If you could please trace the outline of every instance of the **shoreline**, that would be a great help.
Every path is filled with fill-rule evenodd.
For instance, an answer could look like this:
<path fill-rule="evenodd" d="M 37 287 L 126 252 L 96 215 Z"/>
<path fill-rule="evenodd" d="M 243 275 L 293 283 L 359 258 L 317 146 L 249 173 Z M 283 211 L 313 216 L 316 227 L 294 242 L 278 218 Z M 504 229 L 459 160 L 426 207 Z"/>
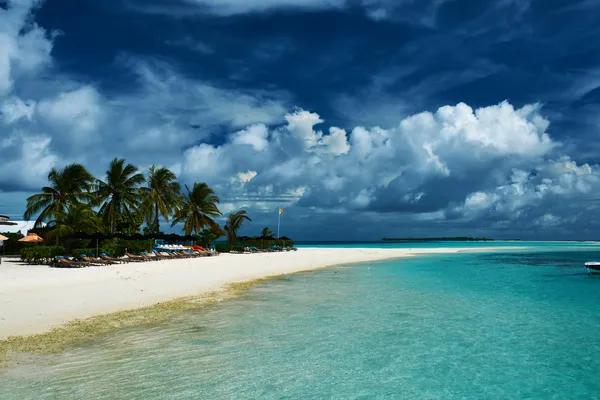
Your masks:
<path fill-rule="evenodd" d="M 13 352 L 49 352 L 61 350 L 64 346 L 90 337 L 123 328 L 162 322 L 179 313 L 204 307 L 236 296 L 252 286 L 279 276 L 310 271 L 338 265 L 395 259 L 420 255 L 499 251 L 500 247 L 458 248 L 417 248 L 413 249 L 365 248 L 302 248 L 294 252 L 247 254 L 225 254 L 215 257 L 161 261 L 70 269 L 51 268 L 47 266 L 25 265 L 5 259 L 0 267 L 0 359 L 8 357 Z"/>

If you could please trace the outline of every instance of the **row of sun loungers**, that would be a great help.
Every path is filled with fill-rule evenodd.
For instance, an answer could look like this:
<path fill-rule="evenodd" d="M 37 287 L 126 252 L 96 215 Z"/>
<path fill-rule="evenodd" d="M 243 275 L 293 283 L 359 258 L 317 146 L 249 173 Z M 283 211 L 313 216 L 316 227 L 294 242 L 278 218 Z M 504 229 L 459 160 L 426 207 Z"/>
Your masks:
<path fill-rule="evenodd" d="M 71 259 L 65 256 L 56 257 L 53 266 L 58 267 L 79 268 L 94 265 L 109 265 L 133 262 L 141 262 L 158 261 L 167 259 L 179 259 L 212 256 L 218 255 L 217 251 L 211 250 L 198 251 L 184 250 L 183 251 L 165 252 L 146 252 L 138 254 L 127 253 L 122 257 L 111 257 L 103 253 L 98 257 L 91 255 L 83 254 L 77 259 Z"/>
<path fill-rule="evenodd" d="M 272 252 L 291 251 L 295 251 L 298 249 L 294 247 L 290 247 L 272 246 L 264 249 L 260 249 L 254 246 L 250 246 L 252 247 L 244 247 L 243 252 L 244 253 L 257 253 Z"/>

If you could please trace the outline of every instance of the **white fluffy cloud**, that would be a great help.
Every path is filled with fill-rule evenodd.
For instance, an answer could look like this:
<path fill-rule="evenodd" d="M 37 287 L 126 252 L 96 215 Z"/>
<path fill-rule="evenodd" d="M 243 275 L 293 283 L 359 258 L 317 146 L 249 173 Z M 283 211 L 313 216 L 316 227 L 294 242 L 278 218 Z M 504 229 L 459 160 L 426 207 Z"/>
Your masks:
<path fill-rule="evenodd" d="M 60 128 L 66 128 L 76 130 L 78 134 L 86 134 L 92 132 L 97 129 L 103 116 L 103 101 L 101 97 L 94 87 L 85 85 L 71 91 L 66 92 L 62 92 L 53 98 L 42 100 L 38 105 L 38 112 L 41 117 L 51 124 L 55 124 Z"/>
<path fill-rule="evenodd" d="M 12 94 L 14 87 L 22 81 L 31 79 L 42 69 L 51 65 L 52 36 L 29 19 L 32 10 L 40 2 L 33 0 L 9 0 L 7 8 L 0 8 L 0 81 L 0 158 L 2 162 L 2 170 L 0 174 L 0 185 L 13 190 L 25 187 L 35 187 L 43 183 L 48 171 L 57 162 L 57 157 L 51 149 L 52 137 L 42 132 L 31 130 L 29 124 L 34 118 L 36 110 L 36 100 L 22 99 Z M 20 122 L 25 123 L 24 127 L 15 126 Z"/>
<path fill-rule="evenodd" d="M 15 80 L 29 76 L 51 62 L 50 54 L 52 47 L 51 39 L 45 30 L 34 23 L 29 22 L 28 17 L 32 9 L 40 2 L 36 0 L 9 0 L 7 9 L 0 8 L 0 20 L 4 22 L 0 26 L 0 95 L 9 93 L 12 89 Z"/>
<path fill-rule="evenodd" d="M 33 188 L 43 186 L 46 182 L 48 172 L 52 166 L 56 164 L 57 158 L 50 149 L 52 139 L 46 135 L 39 135 L 31 134 L 17 130 L 7 136 L 3 136 L 0 142 L 0 155 L 2 158 L 2 168 L 0 168 L 0 185 L 7 189 Z"/>
<path fill-rule="evenodd" d="M 287 194 L 299 187 L 309 187 L 300 196 L 288 198 L 290 202 L 321 207 L 390 211 L 419 210 L 421 206 L 431 211 L 442 210 L 458 201 L 470 206 L 484 207 L 500 194 L 486 192 L 491 189 L 499 190 L 518 174 L 511 170 L 543 164 L 552 169 L 554 164 L 544 164 L 544 159 L 552 154 L 555 144 L 547 133 L 548 123 L 533 105 L 515 110 L 507 101 L 497 105 L 474 110 L 464 104 L 442 107 L 434 113 L 425 112 L 404 119 L 393 129 L 355 127 L 349 134 L 337 127 L 330 127 L 328 135 L 314 128 L 324 122 L 316 113 L 298 110 L 285 116 L 287 124 L 269 132 L 264 125 L 252 126 L 245 130 L 233 133 L 223 145 L 217 146 L 204 143 L 190 148 L 185 152 L 181 170 L 184 178 L 206 180 L 227 192 L 230 179 L 249 169 L 258 173 L 244 188 L 248 195 L 269 185 L 272 197 Z M 454 188 L 455 198 L 447 197 L 437 191 L 447 184 L 459 184 L 461 189 Z M 439 201 L 431 202 L 430 197 L 437 197 Z"/>
<path fill-rule="evenodd" d="M 328 135 L 314 128 L 324 122 L 317 114 L 301 110 L 286 115 L 287 125 L 268 131 L 262 125 L 258 131 L 259 146 L 253 140 L 239 141 L 248 131 L 232 133 L 226 142 L 219 146 L 204 144 L 192 147 L 185 152 L 181 168 L 183 179 L 204 179 L 241 204 L 253 204 L 251 200 L 261 196 L 265 202 L 255 208 L 267 211 L 282 205 L 335 212 L 355 210 L 385 212 L 411 213 L 414 221 L 453 221 L 468 225 L 483 221 L 491 229 L 536 229 L 580 222 L 596 209 L 595 203 L 588 203 L 589 196 L 600 189 L 600 166 L 580 164 L 559 152 L 561 144 L 552 140 L 547 131 L 550 123 L 541 115 L 538 105 L 528 105 L 518 109 L 506 102 L 474 110 L 462 103 L 442 107 L 434 113 L 425 112 L 403 119 L 392 129 L 355 127 L 349 134 L 339 128 L 331 127 Z M 252 170 L 252 177 L 242 187 L 238 184 L 247 170 Z"/>

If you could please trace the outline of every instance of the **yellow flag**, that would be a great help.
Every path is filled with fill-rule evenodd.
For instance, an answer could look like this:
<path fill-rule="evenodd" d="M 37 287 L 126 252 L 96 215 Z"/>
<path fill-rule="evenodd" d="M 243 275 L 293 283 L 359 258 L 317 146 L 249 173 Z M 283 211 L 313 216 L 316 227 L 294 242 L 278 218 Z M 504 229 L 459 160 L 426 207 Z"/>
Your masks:
<path fill-rule="evenodd" d="M 279 214 L 282 214 L 283 213 L 283 209 L 280 208 L 279 210 Z"/>

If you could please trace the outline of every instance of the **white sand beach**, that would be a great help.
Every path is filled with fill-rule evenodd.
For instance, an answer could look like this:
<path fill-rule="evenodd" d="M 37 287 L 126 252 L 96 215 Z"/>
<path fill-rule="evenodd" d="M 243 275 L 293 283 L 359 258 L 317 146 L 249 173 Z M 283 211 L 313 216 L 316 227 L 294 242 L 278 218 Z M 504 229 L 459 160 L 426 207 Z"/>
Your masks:
<path fill-rule="evenodd" d="M 187 296 L 195 296 L 224 289 L 226 284 L 315 269 L 333 265 L 405 257 L 419 254 L 448 253 L 492 250 L 487 248 L 365 249 L 302 248 L 297 251 L 277 253 L 242 254 L 224 254 L 214 257 L 172 260 L 70 269 L 26 265 L 5 258 L 0 266 L 0 339 L 15 336 L 43 333 L 70 321 L 123 310 L 139 308 Z"/>

